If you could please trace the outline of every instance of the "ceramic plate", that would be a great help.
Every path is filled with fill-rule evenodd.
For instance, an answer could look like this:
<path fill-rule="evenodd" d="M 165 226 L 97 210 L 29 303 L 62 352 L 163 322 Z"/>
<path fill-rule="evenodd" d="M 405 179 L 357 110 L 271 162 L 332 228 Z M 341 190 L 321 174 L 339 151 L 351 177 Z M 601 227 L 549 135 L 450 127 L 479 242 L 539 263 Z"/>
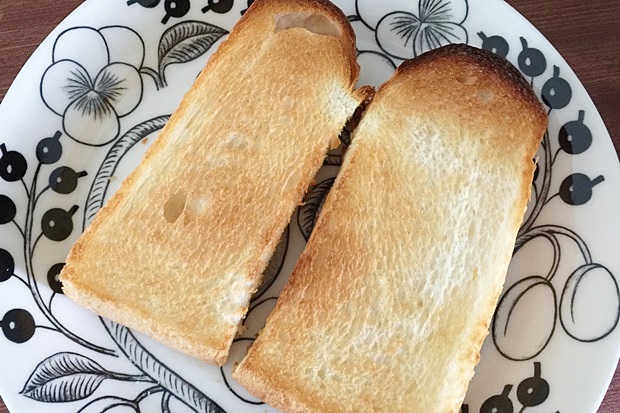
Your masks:
<path fill-rule="evenodd" d="M 131 169 L 135 167 L 207 60 L 248 6 L 246 0 L 88 0 L 52 32 L 24 67 L 0 106 L 0 391 L 12 413 L 49 412 L 274 412 L 237 385 L 229 376 L 233 362 L 239 360 L 269 311 L 304 245 L 341 160 L 341 151 L 331 151 L 304 206 L 296 211 L 267 270 L 264 284 L 252 301 L 244 332 L 235 341 L 229 362 L 220 369 L 175 352 L 139 334 L 86 311 L 64 297 L 57 277 L 69 247 Z M 616 155 L 601 119 L 580 82 L 555 49 L 527 21 L 502 1 L 432 0 L 406 1 L 338 0 L 356 30 L 362 84 L 377 85 L 388 78 L 399 63 L 445 43 L 464 42 L 493 51 L 519 68 L 549 111 L 549 127 L 540 150 L 532 199 L 518 238 L 507 281 L 462 411 L 483 413 L 542 412 L 594 412 L 601 401 L 618 360 L 620 334 L 617 327 L 620 314 L 618 235 L 620 231 L 619 169 Z"/>

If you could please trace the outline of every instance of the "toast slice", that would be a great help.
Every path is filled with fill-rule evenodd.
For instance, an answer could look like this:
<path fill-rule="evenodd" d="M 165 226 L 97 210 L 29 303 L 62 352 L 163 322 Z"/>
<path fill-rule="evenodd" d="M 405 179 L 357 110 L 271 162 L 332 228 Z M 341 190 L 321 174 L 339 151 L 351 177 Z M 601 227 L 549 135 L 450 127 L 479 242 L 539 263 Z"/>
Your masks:
<path fill-rule="evenodd" d="M 515 67 L 491 54 L 465 45 L 454 45 L 435 50 L 402 64 L 390 80 L 379 88 L 354 134 L 353 141 L 309 241 L 262 332 L 232 376 L 254 395 L 286 413 L 369 412 L 443 413 L 459 411 L 505 278 L 517 232 L 526 208 L 535 165 L 532 160 L 547 124 L 547 114 Z"/>
<path fill-rule="evenodd" d="M 172 347 L 206 361 L 220 365 L 225 362 L 229 348 L 263 272 L 286 225 L 323 160 L 331 140 L 336 140 L 347 119 L 365 97 L 366 91 L 353 91 L 358 75 L 354 33 L 343 13 L 326 0 L 256 0 L 212 57 L 142 161 L 98 214 L 71 250 L 60 278 L 66 295 L 96 313 L 143 332 Z"/>

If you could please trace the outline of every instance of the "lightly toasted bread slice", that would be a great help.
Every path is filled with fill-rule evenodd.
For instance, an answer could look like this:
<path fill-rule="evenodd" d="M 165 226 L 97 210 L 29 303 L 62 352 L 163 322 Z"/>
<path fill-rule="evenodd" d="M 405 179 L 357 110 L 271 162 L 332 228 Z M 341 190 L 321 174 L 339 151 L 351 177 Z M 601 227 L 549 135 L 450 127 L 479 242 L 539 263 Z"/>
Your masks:
<path fill-rule="evenodd" d="M 224 363 L 235 334 L 283 230 L 323 160 L 330 142 L 334 140 L 367 92 L 353 90 L 359 69 L 356 63 L 354 32 L 342 12 L 326 0 L 256 0 L 212 57 L 142 161 L 100 211 L 71 250 L 60 278 L 66 295 L 82 305 L 103 316 L 140 331 L 180 351 L 219 365 Z"/>
<path fill-rule="evenodd" d="M 534 166 L 533 159 L 547 124 L 547 114 L 515 67 L 491 54 L 465 45 L 452 45 L 430 52 L 401 65 L 391 79 L 379 88 L 354 134 L 353 141 L 309 241 L 262 332 L 232 376 L 253 394 L 286 413 L 370 412 L 437 413 L 458 412 L 470 380 L 501 289 L 530 192 Z"/>

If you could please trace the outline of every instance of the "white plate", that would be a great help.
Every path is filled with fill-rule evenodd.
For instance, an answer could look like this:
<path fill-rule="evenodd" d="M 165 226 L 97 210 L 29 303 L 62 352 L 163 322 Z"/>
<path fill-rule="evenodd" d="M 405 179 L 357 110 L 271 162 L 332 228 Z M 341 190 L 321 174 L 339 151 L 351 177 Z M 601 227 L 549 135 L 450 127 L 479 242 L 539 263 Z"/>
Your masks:
<path fill-rule="evenodd" d="M 272 412 L 230 380 L 230 371 L 270 310 L 302 247 L 341 158 L 337 152 L 330 155 L 306 206 L 296 213 L 268 270 L 266 286 L 252 304 L 247 323 L 249 327 L 234 344 L 231 359 L 222 370 L 194 360 L 84 310 L 61 295 L 55 276 L 68 250 L 102 203 L 136 164 L 209 57 L 247 6 L 245 0 L 194 1 L 186 0 L 88 0 L 55 29 L 26 64 L 0 106 L 0 286 L 0 392 L 13 413 L 133 411 Z M 620 313 L 618 238 L 620 232 L 619 167 L 614 149 L 598 113 L 577 78 L 554 48 L 521 16 L 500 0 L 468 2 L 464 0 L 339 0 L 357 32 L 362 72 L 360 84 L 377 84 L 386 79 L 403 58 L 410 58 L 444 42 L 467 42 L 503 54 L 523 72 L 550 111 L 550 123 L 544 146 L 540 151 L 536 187 L 500 303 L 463 411 L 474 412 L 594 412 L 600 403 L 618 360 L 620 335 L 617 326 Z"/>

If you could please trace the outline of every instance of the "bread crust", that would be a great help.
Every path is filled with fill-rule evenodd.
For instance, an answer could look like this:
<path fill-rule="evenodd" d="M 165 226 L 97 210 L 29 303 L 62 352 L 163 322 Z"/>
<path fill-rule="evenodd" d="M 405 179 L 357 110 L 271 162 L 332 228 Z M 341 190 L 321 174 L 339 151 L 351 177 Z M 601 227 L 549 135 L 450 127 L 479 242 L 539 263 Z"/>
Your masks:
<path fill-rule="evenodd" d="M 330 1 L 326 0 L 307 0 L 302 3 L 292 0 L 256 0 L 249 8 L 264 9 L 269 10 L 274 3 L 283 13 L 290 11 L 306 11 L 310 13 L 318 13 L 326 15 L 333 21 L 337 23 L 342 31 L 342 34 L 339 39 L 343 48 L 343 53 L 348 59 L 351 70 L 351 80 L 354 85 L 359 76 L 359 66 L 356 60 L 356 37 L 354 31 L 347 18 L 342 11 Z M 245 20 L 243 16 L 239 24 L 243 25 Z"/>
<path fill-rule="evenodd" d="M 465 66 L 471 69 L 486 73 L 489 78 L 494 80 L 495 86 L 506 90 L 506 93 L 520 103 L 520 110 L 529 115 L 528 122 L 534 125 L 543 125 L 540 137 L 546 128 L 548 115 L 524 77 L 509 61 L 485 50 L 469 46 L 465 44 L 452 44 L 424 53 L 417 58 L 404 61 L 397 69 L 395 77 L 406 77 L 408 73 L 418 70 L 428 64 L 438 65 L 446 63 L 450 65 Z M 540 145 L 538 141 L 532 140 L 527 148 L 527 152 L 532 158 Z M 380 86 L 378 93 L 388 84 Z"/>
<path fill-rule="evenodd" d="M 330 140 L 336 138 L 347 119 L 368 92 L 352 90 L 360 72 L 355 60 L 355 40 L 353 32 L 342 12 L 325 0 L 256 0 L 211 58 L 139 165 L 100 211 L 70 251 L 60 278 L 66 295 L 85 307 L 103 316 L 143 332 L 171 347 L 217 365 L 224 363 L 239 323 L 245 314 L 251 294 L 260 286 L 261 276 L 291 215 L 323 161 Z M 318 35 L 301 27 L 275 33 L 278 16 L 298 12 L 323 15 L 340 29 L 339 36 Z M 165 219 L 166 204 L 179 192 L 183 208 L 173 222 Z M 303 83 L 296 78 L 305 75 Z"/>
<path fill-rule="evenodd" d="M 312 235 L 262 332 L 232 376 L 253 394 L 285 413 L 377 412 L 446 413 L 459 411 L 503 284 L 514 241 L 529 199 L 534 166 L 532 161 L 546 127 L 547 115 L 527 84 L 513 67 L 491 54 L 465 45 L 451 45 L 402 64 L 393 77 L 379 88 L 354 135 L 341 170 L 324 205 Z M 470 252 L 475 260 L 463 259 L 469 235 L 475 247 L 489 249 L 483 253 Z M 480 188 L 489 179 L 496 188 Z"/>

